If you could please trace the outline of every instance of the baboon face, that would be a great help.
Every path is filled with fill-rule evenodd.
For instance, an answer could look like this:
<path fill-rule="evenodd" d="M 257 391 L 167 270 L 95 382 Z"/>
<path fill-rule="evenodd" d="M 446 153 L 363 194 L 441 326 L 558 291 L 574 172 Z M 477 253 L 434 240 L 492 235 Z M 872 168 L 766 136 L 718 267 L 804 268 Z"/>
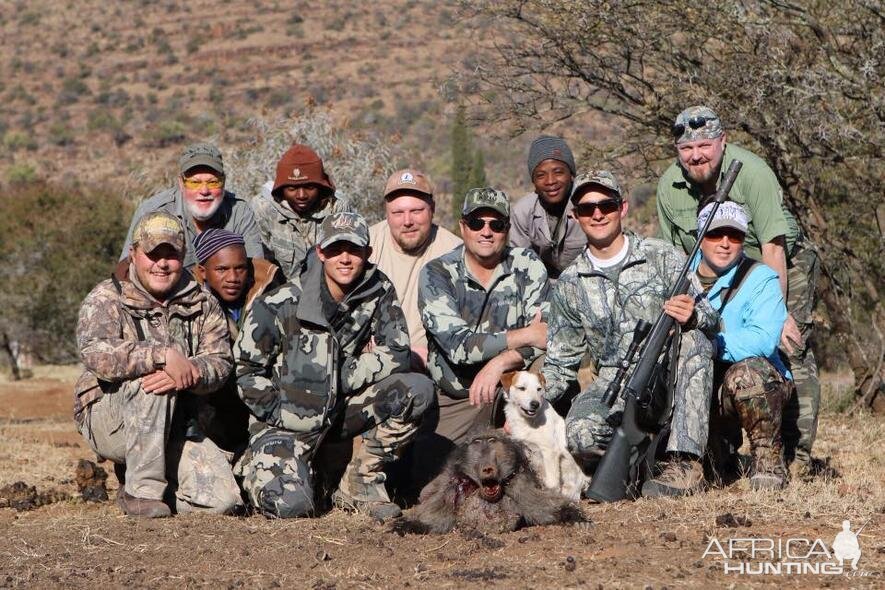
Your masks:
<path fill-rule="evenodd" d="M 463 473 L 479 485 L 478 492 L 485 501 L 493 503 L 500 501 L 504 494 L 504 489 L 508 482 L 516 473 L 523 459 L 517 447 L 509 440 L 494 433 L 479 434 L 471 440 L 464 450 L 463 460 L 460 467 Z"/>

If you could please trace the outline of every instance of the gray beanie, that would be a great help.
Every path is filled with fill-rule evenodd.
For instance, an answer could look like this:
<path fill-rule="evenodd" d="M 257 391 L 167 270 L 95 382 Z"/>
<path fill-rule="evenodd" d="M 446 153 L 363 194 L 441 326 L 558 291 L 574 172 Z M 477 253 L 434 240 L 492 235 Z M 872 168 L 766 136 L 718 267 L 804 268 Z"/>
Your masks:
<path fill-rule="evenodd" d="M 529 175 L 532 176 L 535 168 L 543 161 L 547 159 L 552 159 L 560 161 L 567 165 L 573 176 L 576 175 L 576 167 L 574 158 L 572 152 L 564 139 L 552 136 L 540 136 L 533 141 L 530 147 L 528 158 L 528 165 Z"/>

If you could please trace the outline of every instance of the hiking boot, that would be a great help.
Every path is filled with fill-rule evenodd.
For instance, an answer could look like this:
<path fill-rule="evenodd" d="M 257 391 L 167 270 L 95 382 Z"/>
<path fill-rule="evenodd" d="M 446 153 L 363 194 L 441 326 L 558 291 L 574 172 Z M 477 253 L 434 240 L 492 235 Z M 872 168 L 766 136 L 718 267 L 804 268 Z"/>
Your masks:
<path fill-rule="evenodd" d="M 144 499 L 133 496 L 127 493 L 122 487 L 117 494 L 117 504 L 126 516 L 131 516 L 149 518 L 161 518 L 171 516 L 171 511 L 168 505 L 159 500 Z"/>
<path fill-rule="evenodd" d="M 751 449 L 752 455 L 752 474 L 750 478 L 750 487 L 754 490 L 779 490 L 785 487 L 787 479 L 787 473 L 784 467 L 780 445 L 776 444 L 770 447 L 758 445 Z"/>
<path fill-rule="evenodd" d="M 349 512 L 358 512 L 382 523 L 388 520 L 401 517 L 403 511 L 395 504 L 388 501 L 367 501 L 357 500 L 345 494 L 339 489 L 334 492 L 332 496 L 332 501 L 335 506 Z"/>
<path fill-rule="evenodd" d="M 700 461 L 696 458 L 674 457 L 668 460 L 660 474 L 656 477 L 645 482 L 642 487 L 641 493 L 643 497 L 682 496 L 690 495 L 702 490 L 704 482 L 703 467 Z"/>

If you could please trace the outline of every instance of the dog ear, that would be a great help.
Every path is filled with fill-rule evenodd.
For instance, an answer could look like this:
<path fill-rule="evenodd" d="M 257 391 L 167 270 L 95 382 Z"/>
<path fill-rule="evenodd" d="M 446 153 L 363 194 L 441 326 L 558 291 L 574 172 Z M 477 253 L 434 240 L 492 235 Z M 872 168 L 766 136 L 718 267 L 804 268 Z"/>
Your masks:
<path fill-rule="evenodd" d="M 510 371 L 502 374 L 500 381 L 505 393 L 508 392 L 512 384 L 514 378 L 517 372 L 515 371 Z"/>
<path fill-rule="evenodd" d="M 538 371 L 537 375 L 539 382 L 542 391 L 546 390 L 546 380 L 543 373 Z"/>

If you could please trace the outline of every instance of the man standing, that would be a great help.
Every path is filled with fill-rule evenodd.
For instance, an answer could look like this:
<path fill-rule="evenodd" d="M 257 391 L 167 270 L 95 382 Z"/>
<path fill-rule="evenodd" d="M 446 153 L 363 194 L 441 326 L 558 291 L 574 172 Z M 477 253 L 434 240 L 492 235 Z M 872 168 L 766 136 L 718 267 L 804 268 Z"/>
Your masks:
<path fill-rule="evenodd" d="M 231 345 L 235 341 L 247 312 L 256 297 L 282 284 L 284 280 L 278 267 L 263 258 L 251 259 L 247 257 L 243 237 L 225 229 L 211 228 L 197 236 L 195 243 L 198 264 L 195 268 L 194 276 L 204 289 L 218 299 L 227 320 Z M 223 388 L 200 399 L 195 410 L 199 431 L 213 441 L 222 449 L 235 455 L 242 451 L 248 441 L 248 427 L 249 411 L 237 394 L 236 375 L 232 374 Z"/>
<path fill-rule="evenodd" d="M 714 402 L 710 425 L 710 445 L 720 470 L 730 463 L 734 466 L 737 451 L 741 444 L 741 426 L 748 433 L 753 461 L 750 481 L 751 489 L 781 489 L 786 482 L 780 428 L 783 407 L 791 392 L 790 375 L 778 355 L 777 344 L 787 314 L 776 272 L 744 255 L 743 244 L 748 228 L 748 219 L 741 206 L 731 202 L 724 202 L 718 209 L 700 245 L 701 257 L 693 263 L 693 268 L 712 306 L 721 316 L 719 327 L 712 332 L 715 359 Z M 698 232 L 705 225 L 714 205 L 709 203 L 701 212 L 698 219 Z"/>
<path fill-rule="evenodd" d="M 777 273 L 789 313 L 780 338 L 781 348 L 786 354 L 795 380 L 797 395 L 791 398 L 785 410 L 783 428 L 786 455 L 788 460 L 796 459 L 798 473 L 810 474 L 812 447 L 816 433 L 820 400 L 820 389 L 815 358 L 810 346 L 814 293 L 819 267 L 817 255 L 812 246 L 803 239 L 795 219 L 785 207 L 782 190 L 774 173 L 763 160 L 746 150 L 726 142 L 726 134 L 716 113 L 705 106 L 694 106 L 677 115 L 673 130 L 678 157 L 660 179 L 657 190 L 657 208 L 662 238 L 687 252 L 695 245 L 697 213 L 709 196 L 713 194 L 730 163 L 736 159 L 744 163 L 728 198 L 743 206 L 749 217 L 744 250 L 749 257 L 764 263 Z"/>
<path fill-rule="evenodd" d="M 75 418 L 80 432 L 97 454 L 125 467 L 125 482 L 118 495 L 118 503 L 126 515 L 149 517 L 170 516 L 170 505 L 179 512 L 202 510 L 224 513 L 240 504 L 240 494 L 229 465 L 221 451 L 208 439 L 190 440 L 185 437 L 185 416 L 178 409 L 183 397 L 212 392 L 223 385 L 231 370 L 231 357 L 225 318 L 216 300 L 202 291 L 183 271 L 185 252 L 185 232 L 178 218 L 166 212 L 152 212 L 140 218 L 133 227 L 128 280 L 103 280 L 85 299 L 80 311 L 77 332 L 78 347 L 85 371 L 77 383 L 75 397 Z"/>
<path fill-rule="evenodd" d="M 547 385 L 545 396 L 554 403 L 574 386 L 580 361 L 588 353 L 597 360 L 598 376 L 587 389 L 575 396 L 566 419 L 566 432 L 570 451 L 578 458 L 589 461 L 602 455 L 615 431 L 608 418 L 624 410 L 624 400 L 620 397 L 611 409 L 600 401 L 624 358 L 638 320 L 654 323 L 662 308 L 682 326 L 678 355 L 670 434 L 667 444 L 668 459 L 660 475 L 643 483 L 643 496 L 686 495 L 702 489 L 703 471 L 700 459 L 704 454 L 708 433 L 709 404 L 712 381 L 711 343 L 695 326 L 714 326 L 715 316 L 707 303 L 693 304 L 697 290 L 692 287 L 689 294 L 666 299 L 684 264 L 685 257 L 668 244 L 623 231 L 621 222 L 629 210 L 619 185 L 610 172 L 599 171 L 578 177 L 572 197 L 576 216 L 588 239 L 587 249 L 560 277 L 552 296 L 547 354 L 543 370 Z"/>
<path fill-rule="evenodd" d="M 128 267 L 128 256 L 135 226 L 138 220 L 147 213 L 154 211 L 164 211 L 177 217 L 185 229 L 185 249 L 184 267 L 189 270 L 196 264 L 193 242 L 198 234 L 210 228 L 224 228 L 243 236 L 248 257 L 263 257 L 261 242 L 253 213 L 248 203 L 224 189 L 225 175 L 221 152 L 214 144 L 198 143 L 187 146 L 179 159 L 179 176 L 175 187 L 161 192 L 142 202 L 133 217 L 121 255 L 117 271 L 118 278 L 124 278 Z"/>
<path fill-rule="evenodd" d="M 415 370 L 424 371 L 427 363 L 427 338 L 418 307 L 418 285 L 421 269 L 430 261 L 450 251 L 461 244 L 461 240 L 449 231 L 432 222 L 435 209 L 432 185 L 429 178 L 421 171 L 410 169 L 396 171 L 389 177 L 384 192 L 386 219 L 375 224 L 370 229 L 370 242 L 373 246 L 370 260 L 389 277 L 395 288 L 408 325 L 412 354 L 412 365 Z"/>
<path fill-rule="evenodd" d="M 511 220 L 512 225 L 509 236 L 511 246 L 533 249 L 544 264 L 551 279 L 557 279 L 563 270 L 582 252 L 586 245 L 586 237 L 574 217 L 570 198 L 576 168 L 573 155 L 567 143 L 559 137 L 542 136 L 534 140 L 529 150 L 528 168 L 535 192 L 522 198 L 514 205 Z"/>
<path fill-rule="evenodd" d="M 541 315 L 547 312 L 547 274 L 543 264 L 531 250 L 507 247 L 510 209 L 508 195 L 491 188 L 474 188 L 466 193 L 460 224 L 464 244 L 428 263 L 421 271 L 418 302 L 422 320 L 428 336 L 428 370 L 439 391 L 439 421 L 434 432 L 450 447 L 462 441 L 474 423 L 488 420 L 503 372 L 528 367 L 546 348 L 547 325 Z"/>
<path fill-rule="evenodd" d="M 351 211 L 350 205 L 345 201 L 336 197 L 334 183 L 325 170 L 322 159 L 308 146 L 294 143 L 283 155 L 277 165 L 275 178 L 270 199 L 261 194 L 253 198 L 252 203 L 266 257 L 278 265 L 287 279 L 292 280 L 298 275 L 300 267 L 308 253 L 316 243 L 321 224 L 332 213 Z"/>
<path fill-rule="evenodd" d="M 288 518 L 315 514 L 314 454 L 323 440 L 346 440 L 364 432 L 362 443 L 348 466 L 332 499 L 340 506 L 360 510 L 381 521 L 402 514 L 387 496 L 383 467 L 414 438 L 422 416 L 433 401 L 433 385 L 426 376 L 409 372 L 410 354 L 407 327 L 392 284 L 382 272 L 368 262 L 370 253 L 368 229 L 361 215 L 345 212 L 330 214 L 322 224 L 316 251 L 319 263 L 307 265 L 303 273 L 279 289 L 255 300 L 234 347 L 240 395 L 257 420 L 250 427 L 250 445 L 236 467 L 251 504 L 268 516 Z"/>

